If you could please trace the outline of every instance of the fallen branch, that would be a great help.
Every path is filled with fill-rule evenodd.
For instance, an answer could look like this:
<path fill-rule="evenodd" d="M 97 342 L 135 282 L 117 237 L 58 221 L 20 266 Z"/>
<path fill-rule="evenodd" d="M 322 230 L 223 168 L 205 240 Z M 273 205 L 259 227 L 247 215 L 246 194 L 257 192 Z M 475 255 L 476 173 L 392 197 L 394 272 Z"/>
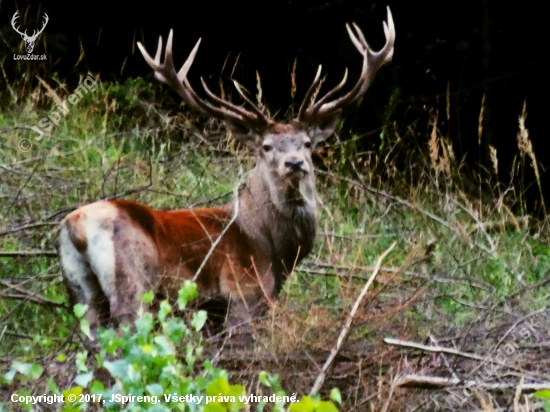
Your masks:
<path fill-rule="evenodd" d="M 443 353 L 461 357 L 481 361 L 483 366 L 487 361 L 521 373 L 522 375 L 526 375 L 530 379 L 537 379 L 528 374 L 526 371 L 521 368 L 509 365 L 490 356 L 483 356 L 472 353 L 462 352 L 454 349 L 437 346 L 430 346 L 414 342 L 406 341 L 390 338 L 384 338 L 384 343 L 391 345 L 421 350 L 422 351 L 437 353 Z M 479 366 L 474 369 L 475 370 L 479 369 Z"/>
<path fill-rule="evenodd" d="M 444 353 L 466 358 L 483 361 L 487 360 L 487 358 L 476 354 L 468 353 L 459 351 L 451 348 L 447 348 L 439 346 L 431 346 L 418 343 L 414 342 L 406 341 L 390 338 L 384 338 L 384 343 L 391 345 L 405 347 L 414 349 L 418 349 L 424 351 L 438 353 Z M 503 364 L 504 367 L 508 365 Z"/>
<path fill-rule="evenodd" d="M 407 387 L 429 389 L 439 389 L 446 388 L 450 386 L 455 386 L 459 385 L 462 381 L 458 378 L 446 377 L 437 377 L 417 375 L 413 375 L 407 374 L 398 377 L 394 382 L 393 387 Z"/>
<path fill-rule="evenodd" d="M 530 393 L 546 389 L 550 389 L 550 382 L 534 383 L 523 383 L 519 385 L 516 383 L 494 383 L 478 382 L 474 380 L 462 381 L 456 378 L 437 377 L 407 374 L 397 378 L 394 383 L 394 387 L 404 387 L 426 389 L 446 389 L 470 387 L 474 387 L 487 390 L 502 391 L 513 389 L 517 389 L 525 393 Z"/>
<path fill-rule="evenodd" d="M 389 248 L 378 258 L 376 265 L 372 273 L 355 302 L 342 329 L 335 345 L 332 349 L 330 354 L 322 368 L 310 392 L 311 396 L 317 394 L 324 382 L 327 372 L 345 340 L 349 332 L 353 320 L 361 304 L 380 269 L 382 262 L 385 258 L 393 249 L 397 245 L 394 241 Z"/>
<path fill-rule="evenodd" d="M 359 279 L 366 280 L 366 277 L 361 275 L 342 274 L 335 271 L 338 270 L 352 272 L 350 271 L 364 272 L 374 270 L 374 266 L 358 266 L 332 265 L 329 263 L 321 263 L 310 261 L 304 261 L 301 265 L 297 266 L 296 271 L 314 275 L 340 277 L 347 279 Z M 397 267 L 390 267 L 386 266 L 379 269 L 384 272 L 398 273 L 415 278 L 428 280 L 440 283 L 454 283 L 467 282 L 471 286 L 491 291 L 495 291 L 495 287 L 480 280 L 465 276 L 460 276 L 452 278 L 445 277 L 436 273 L 429 275 L 425 275 L 409 270 L 402 270 Z M 464 304 L 464 303 L 456 301 L 459 303 Z"/>

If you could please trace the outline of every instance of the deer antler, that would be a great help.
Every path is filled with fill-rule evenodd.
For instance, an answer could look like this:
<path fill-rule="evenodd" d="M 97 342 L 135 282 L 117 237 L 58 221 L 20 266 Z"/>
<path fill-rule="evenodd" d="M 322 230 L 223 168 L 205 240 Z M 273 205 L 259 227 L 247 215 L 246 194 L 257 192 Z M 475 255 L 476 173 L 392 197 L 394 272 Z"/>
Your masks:
<path fill-rule="evenodd" d="M 395 38 L 395 28 L 391 12 L 388 6 L 388 21 L 383 24 L 386 40 L 384 47 L 380 50 L 376 52 L 370 48 L 360 28 L 353 22 L 353 27 L 355 33 L 349 25 L 345 25 L 351 40 L 357 49 L 363 56 L 363 63 L 361 75 L 354 87 L 345 95 L 335 100 L 329 101 L 344 85 L 347 79 L 347 69 L 341 82 L 316 102 L 312 104 L 311 100 L 319 84 L 321 72 L 321 67 L 320 65 L 315 78 L 308 90 L 299 111 L 297 121 L 311 125 L 321 123 L 324 118 L 329 118 L 340 112 L 345 107 L 353 104 L 359 101 L 364 95 L 381 66 L 391 61 L 393 55 Z"/>
<path fill-rule="evenodd" d="M 200 98 L 191 86 L 187 78 L 187 74 L 193 62 L 201 41 L 200 38 L 180 70 L 176 73 L 172 52 L 173 30 L 169 32 L 163 64 L 160 60 L 163 46 L 162 37 L 159 37 L 158 47 L 154 59 L 149 55 L 141 43 L 136 43 L 147 63 L 152 67 L 158 80 L 174 89 L 189 106 L 203 114 L 223 119 L 242 130 L 253 130 L 259 132 L 264 131 L 271 122 L 263 113 L 243 92 L 239 85 L 235 82 L 236 89 L 242 97 L 252 108 L 252 112 L 230 102 L 222 99 L 214 94 L 208 87 L 201 76 L 201 81 L 204 89 L 211 101 Z"/>

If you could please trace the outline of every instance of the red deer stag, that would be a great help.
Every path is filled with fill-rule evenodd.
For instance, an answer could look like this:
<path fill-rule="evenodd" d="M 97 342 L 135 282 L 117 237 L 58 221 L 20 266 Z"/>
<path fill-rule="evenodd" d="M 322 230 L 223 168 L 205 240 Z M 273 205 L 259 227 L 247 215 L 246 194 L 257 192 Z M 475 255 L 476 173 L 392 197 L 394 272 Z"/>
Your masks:
<path fill-rule="evenodd" d="M 339 85 L 314 102 L 320 82 L 321 66 L 306 94 L 296 119 L 288 123 L 279 123 L 268 117 L 244 93 L 236 82 L 237 90 L 250 109 L 236 105 L 213 94 L 203 80 L 202 84 L 207 98 L 199 97 L 186 78 L 200 44 L 199 40 L 181 69 L 176 73 L 172 55 L 173 32 L 169 33 L 163 62 L 161 62 L 162 37 L 153 59 L 139 42 L 141 54 L 154 71 L 157 79 L 173 88 L 187 104 L 201 114 L 224 120 L 236 138 L 254 146 L 257 154 L 256 164 L 235 201 L 218 207 L 162 211 L 128 200 L 99 201 L 82 207 L 69 214 L 62 223 L 59 241 L 59 250 L 64 276 L 72 302 L 88 305 L 87 318 L 94 329 L 103 324 L 132 320 L 140 304 L 140 296 L 150 290 L 162 296 L 174 296 L 184 280 L 193 278 L 201 266 L 201 272 L 196 278 L 200 294 L 206 296 L 220 295 L 230 301 L 228 318 L 232 325 L 247 319 L 265 308 L 265 301 L 276 297 L 290 272 L 312 249 L 316 234 L 316 193 L 311 153 L 315 145 L 332 134 L 341 116 L 342 109 L 360 101 L 381 66 L 390 61 L 393 54 L 395 35 L 394 23 L 388 7 L 388 21 L 383 24 L 386 40 L 384 47 L 379 52 L 371 51 L 358 25 L 346 26 L 352 42 L 363 58 L 361 75 L 351 90 L 339 98 L 334 97 L 346 83 L 347 71 Z"/>

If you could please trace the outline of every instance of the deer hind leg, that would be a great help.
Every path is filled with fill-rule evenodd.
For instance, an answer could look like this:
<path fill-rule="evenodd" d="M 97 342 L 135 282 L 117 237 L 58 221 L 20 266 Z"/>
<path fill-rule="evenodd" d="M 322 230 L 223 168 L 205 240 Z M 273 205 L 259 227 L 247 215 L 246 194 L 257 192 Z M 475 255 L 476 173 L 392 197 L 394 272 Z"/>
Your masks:
<path fill-rule="evenodd" d="M 111 310 L 111 316 L 116 323 L 131 322 L 135 319 L 140 307 L 145 311 L 149 309 L 148 305 L 144 304 L 141 298 L 145 293 L 150 291 L 157 292 L 156 276 L 158 271 L 158 258 L 156 249 L 151 239 L 137 226 L 128 221 L 125 216 L 120 216 L 114 225 L 113 236 L 113 254 L 116 264 L 114 268 L 114 277 L 107 279 L 115 283 L 111 287 L 114 292 L 110 298 Z"/>
<path fill-rule="evenodd" d="M 115 245 L 113 239 L 113 227 L 114 225 L 112 221 L 90 221 L 86 228 L 87 238 L 87 254 L 90 267 L 94 274 L 100 287 L 107 299 L 109 305 L 111 326 L 117 326 L 120 321 L 120 313 L 121 309 L 120 298 L 120 291 L 117 290 L 116 283 L 116 272 Z"/>
<path fill-rule="evenodd" d="M 109 202 L 96 202 L 78 209 L 66 217 L 60 236 L 60 252 L 66 280 L 74 302 L 90 305 L 89 313 L 90 323 L 104 325 L 110 321 L 114 327 L 123 322 L 133 321 L 140 306 L 140 298 L 143 293 L 154 288 L 148 287 L 150 278 L 156 267 L 157 258 L 151 241 L 140 228 L 135 226 L 126 214 Z"/>
<path fill-rule="evenodd" d="M 92 333 L 96 333 L 98 326 L 107 324 L 109 317 L 109 307 L 108 300 L 102 290 L 97 278 L 88 263 L 84 252 L 77 249 L 71 239 L 68 229 L 64 227 L 60 232 L 59 241 L 59 251 L 65 283 L 69 292 L 70 305 L 80 304 L 87 305 L 88 309 L 84 317 L 89 322 Z"/>

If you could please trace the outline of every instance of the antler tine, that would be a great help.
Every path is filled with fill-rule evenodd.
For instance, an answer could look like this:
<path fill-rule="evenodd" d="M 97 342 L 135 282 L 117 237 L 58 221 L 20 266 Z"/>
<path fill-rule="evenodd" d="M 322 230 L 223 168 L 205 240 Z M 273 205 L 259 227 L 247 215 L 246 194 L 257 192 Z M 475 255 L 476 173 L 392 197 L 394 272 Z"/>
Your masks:
<path fill-rule="evenodd" d="M 364 36 L 362 32 L 358 26 L 355 22 L 352 22 L 353 26 L 357 33 L 359 37 L 359 40 L 358 38 L 347 22 L 346 24 L 346 28 L 349 36 L 358 51 L 362 54 L 364 54 L 366 48 L 368 48 L 368 45 Z"/>
<path fill-rule="evenodd" d="M 159 39 L 156 53 L 154 58 L 154 62 L 156 65 L 160 65 L 160 61 L 163 45 L 162 36 L 159 36 Z M 138 48 L 139 46 L 141 51 L 142 50 L 142 54 L 144 52 L 141 48 L 141 43 L 138 42 Z"/>
<path fill-rule="evenodd" d="M 233 110 L 243 116 L 245 116 L 250 113 L 245 109 L 221 98 L 216 95 L 211 91 L 202 77 L 201 78 L 201 82 L 204 89 L 208 96 L 217 103 L 229 110 Z"/>
<path fill-rule="evenodd" d="M 154 71 L 155 78 L 163 83 L 167 83 L 167 81 L 160 73 L 161 66 L 160 59 L 162 49 L 163 45 L 162 37 L 159 35 L 158 47 L 154 59 L 150 56 L 142 44 L 138 40 L 137 45 L 143 57 L 146 62 Z"/>
<path fill-rule="evenodd" d="M 176 73 L 173 58 L 172 50 L 173 34 L 173 30 L 170 30 L 167 42 L 163 63 L 161 63 L 161 57 L 163 45 L 162 37 L 160 36 L 154 60 L 149 54 L 141 43 L 137 41 L 137 45 L 145 60 L 154 71 L 155 77 L 159 81 L 172 87 L 180 96 L 184 101 L 196 110 L 204 114 L 210 114 L 211 111 L 201 106 L 190 92 L 189 89 L 184 86 L 183 82 L 192 63 L 201 40 L 200 39 L 182 67 L 179 73 Z"/>
<path fill-rule="evenodd" d="M 395 40 L 395 28 L 391 12 L 388 6 L 387 10 L 388 14 L 387 22 L 382 23 L 386 39 L 384 47 L 380 50 L 375 52 L 369 46 L 360 28 L 353 22 L 353 30 L 348 24 L 346 27 L 351 40 L 355 47 L 363 56 L 363 64 L 360 78 L 352 89 L 345 95 L 331 102 L 327 102 L 343 85 L 343 81 L 334 89 L 330 91 L 318 101 L 306 110 L 298 120 L 310 123 L 317 123 L 322 117 L 331 116 L 347 106 L 353 104 L 360 100 L 370 85 L 380 67 L 390 61 L 393 55 L 394 44 Z"/>
<path fill-rule="evenodd" d="M 314 108 L 317 107 L 319 108 L 343 87 L 347 81 L 348 74 L 348 70 L 346 67 L 344 75 L 340 83 L 328 92 L 311 107 L 309 111 L 304 110 L 304 112 L 300 112 L 298 116 L 298 121 L 306 121 L 306 113 L 312 114 L 308 117 L 314 117 L 318 111 Z"/>
<path fill-rule="evenodd" d="M 328 99 L 328 94 L 332 94 L 330 92 L 317 102 L 311 110 L 312 116 L 315 117 L 323 110 L 328 111 L 339 102 L 343 105 L 349 100 L 349 104 L 353 103 L 361 92 L 364 86 L 369 68 L 369 59 L 368 52 L 370 49 L 362 32 L 358 26 L 353 22 L 353 26 L 359 35 L 357 37 L 348 23 L 346 24 L 346 28 L 351 39 L 357 49 L 363 56 L 363 62 L 361 75 L 358 81 L 351 91 L 341 98 L 329 103 L 325 103 Z M 340 109 L 336 108 L 333 111 Z"/>
<path fill-rule="evenodd" d="M 246 95 L 242 89 L 241 85 L 235 80 L 233 80 L 234 85 L 236 89 L 241 96 L 252 108 L 254 112 L 258 117 L 258 118 L 263 119 L 267 122 L 268 121 L 264 114 L 258 106 Z"/>
<path fill-rule="evenodd" d="M 173 58 L 173 30 L 170 30 L 166 45 L 164 58 L 164 62 L 161 63 L 162 46 L 164 45 L 160 36 L 154 60 L 148 53 L 140 42 L 137 42 L 138 47 L 148 65 L 154 70 L 156 79 L 171 87 L 178 93 L 185 103 L 189 104 L 194 109 L 203 114 L 210 115 L 239 125 L 256 129 L 260 129 L 266 127 L 268 123 L 268 119 L 263 114 L 256 113 L 252 113 L 243 108 L 233 104 L 220 98 L 210 91 L 203 79 L 201 79 L 204 88 L 207 94 L 219 107 L 216 106 L 198 96 L 191 86 L 187 78 L 187 74 L 194 60 L 202 39 L 199 39 L 180 70 L 176 74 Z"/>
<path fill-rule="evenodd" d="M 298 117 L 297 117 L 300 122 L 304 118 L 306 111 L 312 103 L 311 99 L 317 87 L 320 80 L 321 71 L 322 69 L 322 65 L 319 65 L 316 75 L 311 85 L 308 90 L 300 107 Z"/>
<path fill-rule="evenodd" d="M 353 31 L 347 27 L 349 35 L 357 49 L 363 54 L 365 49 L 368 49 L 371 55 L 375 56 L 386 55 L 382 63 L 382 65 L 390 62 L 393 56 L 393 46 L 395 39 L 395 29 L 391 10 L 387 6 L 388 20 L 383 22 L 383 28 L 386 39 L 386 42 L 383 48 L 377 52 L 373 51 L 369 46 L 359 26 L 355 22 L 353 25 L 357 33 L 359 41 Z"/>

